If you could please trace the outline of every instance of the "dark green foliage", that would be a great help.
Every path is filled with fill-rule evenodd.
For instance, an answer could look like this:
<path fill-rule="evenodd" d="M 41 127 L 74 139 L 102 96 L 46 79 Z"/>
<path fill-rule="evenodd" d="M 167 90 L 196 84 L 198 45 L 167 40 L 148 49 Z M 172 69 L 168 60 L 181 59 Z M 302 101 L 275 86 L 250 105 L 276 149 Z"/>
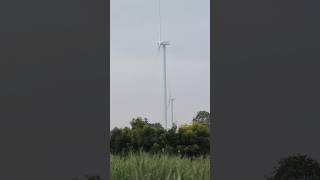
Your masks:
<path fill-rule="evenodd" d="M 149 123 L 148 125 L 153 128 L 159 129 L 163 129 L 162 125 L 159 123 Z"/>
<path fill-rule="evenodd" d="M 190 157 L 209 154 L 210 150 L 210 139 L 208 126 L 205 125 L 200 123 L 193 122 L 191 125 L 185 125 L 181 127 L 178 129 L 179 143 L 178 148 L 181 155 L 184 156 Z"/>
<path fill-rule="evenodd" d="M 184 125 L 178 128 L 175 124 L 171 129 L 165 130 L 159 123 L 151 124 L 145 119 L 140 118 L 136 118 L 131 121 L 131 128 L 126 127 L 122 129 L 114 128 L 111 132 L 111 142 L 110 146 L 112 154 L 126 154 L 129 152 L 142 152 L 140 151 L 151 153 L 165 153 L 175 155 L 179 155 L 183 157 L 196 157 L 202 155 L 204 156 L 209 154 L 210 150 L 209 130 L 207 125 L 199 122 L 193 121 L 193 123 L 189 125 Z"/>
<path fill-rule="evenodd" d="M 146 118 L 143 120 L 143 119 L 139 117 L 140 118 L 135 118 L 130 122 L 132 130 L 133 129 L 140 129 L 146 126 L 148 126 L 148 122 Z"/>
<path fill-rule="evenodd" d="M 281 159 L 278 163 L 278 166 L 276 167 L 272 176 L 265 179 L 270 180 L 320 180 L 320 167 L 318 162 L 310 158 L 305 155 L 293 155 L 295 156 L 290 156 L 286 158 Z"/>
<path fill-rule="evenodd" d="M 132 133 L 130 129 L 128 128 L 121 129 L 117 128 L 116 128 L 111 131 L 111 140 L 110 145 L 111 153 L 112 153 L 116 152 L 121 153 L 119 152 L 124 153 L 128 152 L 129 148 L 132 147 Z"/>
<path fill-rule="evenodd" d="M 196 116 L 193 120 L 193 122 L 196 122 L 209 125 L 210 123 L 210 113 L 206 111 L 199 111 Z"/>

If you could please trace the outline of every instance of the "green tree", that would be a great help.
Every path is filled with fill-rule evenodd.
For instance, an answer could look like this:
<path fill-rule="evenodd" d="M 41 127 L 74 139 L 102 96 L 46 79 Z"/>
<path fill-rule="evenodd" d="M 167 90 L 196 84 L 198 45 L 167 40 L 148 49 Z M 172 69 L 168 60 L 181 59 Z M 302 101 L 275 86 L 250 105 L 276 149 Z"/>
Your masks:
<path fill-rule="evenodd" d="M 152 124 L 148 122 L 147 118 L 141 119 L 143 118 L 134 118 L 131 122 L 131 127 L 133 143 L 133 146 L 136 151 L 143 151 L 150 152 L 152 148 L 152 151 L 158 151 L 161 147 L 159 144 L 159 139 L 161 136 L 161 134 L 165 133 L 165 131 L 162 126 L 158 123 L 156 123 Z"/>
<path fill-rule="evenodd" d="M 115 128 L 111 131 L 110 148 L 111 153 L 126 153 L 130 150 L 132 149 L 132 137 L 131 130 L 127 127 L 122 129 L 116 128 Z"/>
<path fill-rule="evenodd" d="M 195 119 L 194 117 L 192 121 L 195 122 L 196 122 L 209 125 L 210 123 L 210 113 L 206 111 L 199 111 L 196 115 Z"/>
<path fill-rule="evenodd" d="M 306 156 L 307 155 L 301 155 L 297 155 L 289 156 L 280 160 L 278 163 L 278 166 L 274 168 L 274 171 L 272 176 L 268 177 L 265 178 L 268 180 L 320 180 L 320 168 L 319 163 L 311 158 Z"/>
<path fill-rule="evenodd" d="M 130 123 L 132 127 L 118 128 L 114 128 L 111 132 L 111 136 L 110 143 L 111 153 L 116 154 L 126 154 L 129 152 L 139 152 L 141 151 L 153 153 L 158 153 L 160 152 L 178 155 L 192 157 L 209 154 L 210 150 L 210 141 L 209 130 L 208 125 L 199 121 L 193 121 L 192 124 L 188 124 L 178 127 L 175 125 L 171 128 L 167 130 L 162 127 L 159 123 L 150 124 L 146 118 L 137 117 L 139 118 L 133 118 Z"/>
<path fill-rule="evenodd" d="M 188 157 L 204 155 L 209 153 L 210 151 L 210 138 L 209 129 L 207 125 L 198 122 L 194 122 L 190 125 L 185 125 L 181 126 L 178 130 L 179 143 L 178 148 L 179 153 L 183 156 L 187 156 Z"/>
<path fill-rule="evenodd" d="M 144 127 L 144 126 L 148 126 L 148 122 L 146 118 L 143 119 L 140 117 L 136 118 L 133 118 L 131 122 L 130 123 L 132 129 L 140 129 Z"/>
<path fill-rule="evenodd" d="M 148 123 L 148 126 L 153 128 L 160 129 L 164 129 L 160 123 Z"/>

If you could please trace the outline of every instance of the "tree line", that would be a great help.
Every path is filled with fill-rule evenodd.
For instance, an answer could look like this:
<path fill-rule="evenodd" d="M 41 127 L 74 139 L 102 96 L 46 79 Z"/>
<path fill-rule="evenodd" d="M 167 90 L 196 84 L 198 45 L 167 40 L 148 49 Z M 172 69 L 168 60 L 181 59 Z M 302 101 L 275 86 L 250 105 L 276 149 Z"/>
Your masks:
<path fill-rule="evenodd" d="M 277 166 L 275 166 L 271 176 L 266 176 L 265 179 L 268 180 L 320 180 L 320 165 L 318 161 L 306 155 L 296 154 L 298 155 L 291 155 L 285 158 L 280 159 L 278 162 Z"/>
<path fill-rule="evenodd" d="M 141 151 L 151 153 L 166 153 L 172 155 L 178 155 L 182 157 L 188 157 L 190 158 L 209 155 L 210 151 L 210 133 L 209 129 L 210 119 L 210 113 L 205 111 L 199 111 L 191 124 L 186 124 L 179 127 L 174 125 L 169 129 L 163 128 L 160 123 L 149 123 L 147 118 L 144 119 L 140 117 L 132 119 L 130 123 L 131 127 L 119 128 L 115 127 L 111 132 L 110 147 L 110 152 L 113 154 L 119 154 L 136 153 Z"/>

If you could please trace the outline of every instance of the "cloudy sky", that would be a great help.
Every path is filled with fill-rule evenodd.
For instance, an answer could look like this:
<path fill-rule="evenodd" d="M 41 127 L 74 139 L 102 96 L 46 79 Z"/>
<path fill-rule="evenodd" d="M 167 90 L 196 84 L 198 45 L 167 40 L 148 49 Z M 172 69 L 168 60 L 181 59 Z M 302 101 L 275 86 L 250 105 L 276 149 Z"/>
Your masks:
<path fill-rule="evenodd" d="M 110 127 L 112 128 L 116 126 L 121 127 L 128 126 L 131 119 L 138 116 L 147 117 L 150 122 L 159 122 L 163 123 L 163 97 L 162 74 L 162 61 L 156 44 L 159 39 L 158 0 L 111 0 L 111 40 L 110 45 L 111 51 L 110 76 L 110 99 L 111 97 L 110 108 L 111 115 Z M 168 40 L 172 43 L 167 52 L 168 93 L 175 98 L 174 111 L 174 120 L 179 124 L 190 122 L 198 110 L 210 110 L 210 21 L 209 0 L 161 0 L 162 16 L 162 35 L 164 40 Z"/>

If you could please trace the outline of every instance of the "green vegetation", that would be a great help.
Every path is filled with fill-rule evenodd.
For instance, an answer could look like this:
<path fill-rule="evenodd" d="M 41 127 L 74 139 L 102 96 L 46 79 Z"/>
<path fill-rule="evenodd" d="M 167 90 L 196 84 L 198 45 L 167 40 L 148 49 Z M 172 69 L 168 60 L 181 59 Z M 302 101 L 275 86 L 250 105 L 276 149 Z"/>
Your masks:
<path fill-rule="evenodd" d="M 181 158 L 177 156 L 173 156 L 161 154 L 139 153 L 134 154 L 130 153 L 125 156 L 115 155 L 111 155 L 110 164 L 110 179 L 113 180 L 210 180 L 210 162 L 209 158 L 197 158 L 193 160 L 186 158 Z"/>
<path fill-rule="evenodd" d="M 175 125 L 170 129 L 165 129 L 158 123 L 149 123 L 147 119 L 139 118 L 135 118 L 130 122 L 131 127 L 119 128 L 115 128 L 111 131 L 110 148 L 111 153 L 110 162 L 110 176 L 111 180 L 210 180 L 210 162 L 209 158 L 210 148 L 210 134 L 209 129 L 210 117 L 210 113 L 201 110 L 192 120 L 192 124 L 185 124 L 179 127 Z"/>
<path fill-rule="evenodd" d="M 158 123 L 154 124 L 150 124 L 147 119 L 136 118 L 131 121 L 131 128 L 127 127 L 123 128 L 115 128 L 111 131 L 110 148 L 112 154 L 125 154 L 134 152 L 135 153 L 142 151 L 154 154 L 163 153 L 185 157 L 193 158 L 210 155 L 210 145 L 209 120 L 210 114 L 201 110 L 190 124 L 186 124 L 178 127 L 174 125 L 171 129 L 166 130 Z"/>
<path fill-rule="evenodd" d="M 320 164 L 315 160 L 305 155 L 303 155 L 297 154 L 299 155 L 295 155 L 289 156 L 280 160 L 277 165 L 274 169 L 272 176 L 268 177 L 265 178 L 268 180 L 320 180 Z"/>

